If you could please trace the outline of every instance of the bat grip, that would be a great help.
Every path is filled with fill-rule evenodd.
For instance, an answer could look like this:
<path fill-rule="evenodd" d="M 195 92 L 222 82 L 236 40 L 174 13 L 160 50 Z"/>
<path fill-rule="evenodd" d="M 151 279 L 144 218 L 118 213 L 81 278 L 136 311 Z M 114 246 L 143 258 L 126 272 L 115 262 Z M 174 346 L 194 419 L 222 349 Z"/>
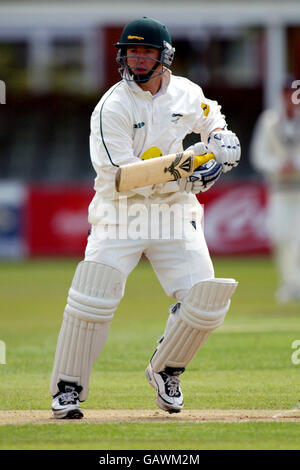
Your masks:
<path fill-rule="evenodd" d="M 208 162 L 209 160 L 214 159 L 215 159 L 215 157 L 213 153 L 209 153 L 198 156 L 199 155 L 194 156 L 194 160 L 193 162 L 194 166 L 194 170 L 200 166 Z"/>

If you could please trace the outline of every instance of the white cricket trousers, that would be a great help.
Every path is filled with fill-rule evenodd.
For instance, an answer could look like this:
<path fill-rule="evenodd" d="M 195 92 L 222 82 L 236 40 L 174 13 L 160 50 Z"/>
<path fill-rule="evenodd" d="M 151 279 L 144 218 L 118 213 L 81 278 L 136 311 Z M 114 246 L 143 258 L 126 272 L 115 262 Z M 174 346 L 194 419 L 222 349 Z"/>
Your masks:
<path fill-rule="evenodd" d="M 283 285 L 290 286 L 300 290 L 300 191 L 289 190 L 271 193 L 269 197 L 268 218 L 268 225 L 270 237 L 273 247 L 275 258 Z"/>
<path fill-rule="evenodd" d="M 139 239 L 135 240 L 129 239 L 107 239 L 107 227 L 99 225 L 93 226 L 87 244 L 85 254 L 85 261 L 92 261 L 105 264 L 119 269 L 127 277 L 137 265 L 143 254 L 150 262 L 159 281 L 167 296 L 181 300 L 191 288 L 195 284 L 201 281 L 214 278 L 214 271 L 213 266 L 204 236 L 201 224 L 197 223 L 196 230 L 189 220 L 184 222 L 186 226 L 186 234 L 179 239 Z"/>

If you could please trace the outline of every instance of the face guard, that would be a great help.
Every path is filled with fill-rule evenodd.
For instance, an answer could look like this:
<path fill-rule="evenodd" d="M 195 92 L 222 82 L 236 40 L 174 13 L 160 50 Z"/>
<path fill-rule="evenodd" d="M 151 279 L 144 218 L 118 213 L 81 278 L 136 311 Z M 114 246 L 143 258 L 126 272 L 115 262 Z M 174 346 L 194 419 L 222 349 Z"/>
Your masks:
<path fill-rule="evenodd" d="M 119 49 L 116 60 L 119 66 L 118 70 L 122 77 L 127 81 L 133 81 L 137 83 L 147 83 L 151 79 L 163 74 L 173 61 L 175 49 L 171 45 L 165 41 L 164 48 L 162 51 L 158 60 L 142 56 L 131 56 L 127 55 L 127 48 L 123 47 Z M 136 63 L 135 68 L 137 69 L 141 68 L 142 69 L 141 73 L 134 73 L 132 69 L 129 67 L 127 59 L 131 57 L 136 58 Z M 144 66 L 139 64 L 141 59 L 153 62 L 153 66 L 149 69 Z M 163 65 L 162 71 L 157 71 L 157 69 L 160 64 Z"/>
<path fill-rule="evenodd" d="M 165 25 L 151 18 L 143 17 L 127 24 L 124 28 L 121 35 L 120 41 L 113 45 L 119 49 L 116 60 L 119 65 L 119 71 L 122 77 L 123 78 L 128 81 L 134 81 L 138 83 L 146 83 L 151 79 L 160 75 L 166 71 L 173 61 L 175 49 L 171 46 L 171 37 Z M 160 51 L 160 56 L 158 60 L 150 59 L 144 56 L 144 59 L 153 60 L 153 67 L 144 73 L 134 73 L 128 65 L 127 58 L 128 60 L 127 49 L 128 46 L 141 46 L 139 45 L 156 48 Z M 157 69 L 160 64 L 163 65 L 163 71 L 158 72 Z M 141 57 L 135 56 L 138 65 L 138 61 Z"/>

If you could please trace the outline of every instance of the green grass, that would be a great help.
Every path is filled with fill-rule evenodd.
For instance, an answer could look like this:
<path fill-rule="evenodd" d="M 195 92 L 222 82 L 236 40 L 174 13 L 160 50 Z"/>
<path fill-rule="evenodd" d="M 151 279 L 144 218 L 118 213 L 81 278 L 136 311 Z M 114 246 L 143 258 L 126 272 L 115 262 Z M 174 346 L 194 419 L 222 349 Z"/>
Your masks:
<path fill-rule="evenodd" d="M 223 325 L 214 332 L 190 365 L 182 378 L 186 409 L 292 409 L 299 400 L 300 366 L 291 364 L 292 341 L 300 339 L 299 324 L 300 304 L 278 305 L 274 299 L 277 280 L 275 270 L 269 258 L 253 258 L 217 258 L 214 262 L 217 277 L 235 277 L 240 283 L 232 301 L 232 305 Z M 0 339 L 7 343 L 6 365 L 0 365 L 0 409 L 50 409 L 49 382 L 57 338 L 67 294 L 78 260 L 37 260 L 23 263 L 1 263 L 0 268 Z M 145 423 L 93 424 L 81 422 L 60 424 L 12 426 L 0 426 L 0 449 L 74 449 L 275 449 L 300 449 L 296 423 Z M 89 397 L 82 408 L 97 409 L 156 409 L 153 391 L 144 379 L 144 370 L 164 327 L 172 299 L 167 298 L 147 262 L 141 262 L 128 279 L 125 296 L 116 312 L 107 344 L 93 369 Z"/>
<path fill-rule="evenodd" d="M 258 449 L 262 450 L 275 449 L 279 450 L 294 449 L 299 449 L 299 423 L 200 423 L 172 423 L 160 424 L 146 423 L 92 424 L 86 424 L 82 422 L 65 423 L 31 426 L 0 426 L 0 439 L 2 449 L 12 450 L 17 448 L 23 450 L 42 448 L 49 450 L 62 450 L 74 448 L 81 450 L 87 449 L 92 450 L 200 450 L 213 450 L 221 448 L 227 450 L 235 449 L 244 450 Z"/>

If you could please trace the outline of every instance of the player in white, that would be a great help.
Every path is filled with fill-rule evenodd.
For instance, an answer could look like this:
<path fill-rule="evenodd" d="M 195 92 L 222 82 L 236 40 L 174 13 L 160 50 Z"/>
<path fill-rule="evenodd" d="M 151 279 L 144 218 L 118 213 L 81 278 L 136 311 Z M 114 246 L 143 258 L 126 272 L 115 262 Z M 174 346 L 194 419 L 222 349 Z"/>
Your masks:
<path fill-rule="evenodd" d="M 138 263 L 143 253 L 148 258 L 166 294 L 178 302 L 171 308 L 165 331 L 146 370 L 147 379 L 156 391 L 156 400 L 159 407 L 169 412 L 180 412 L 183 406 L 183 398 L 178 377 L 189 363 L 212 331 L 222 324 L 237 284 L 234 279 L 216 279 L 201 226 L 202 208 L 195 195 L 210 188 L 223 172 L 227 172 L 238 164 L 240 157 L 240 146 L 236 135 L 227 129 L 226 122 L 217 103 L 206 98 L 200 87 L 185 78 L 173 76 L 169 69 L 175 53 L 167 27 L 153 19 L 144 17 L 128 23 L 123 30 L 120 41 L 115 45 L 118 49 L 117 61 L 123 79 L 105 93 L 93 112 L 91 119 L 90 149 L 92 163 L 97 174 L 95 181 L 95 195 L 89 207 L 89 218 L 92 228 L 87 244 L 84 261 L 79 263 L 70 289 L 58 342 L 51 379 L 52 409 L 54 418 L 81 418 L 83 414 L 79 403 L 87 398 L 91 368 L 105 344 L 113 315 L 123 295 L 127 276 Z M 217 161 L 212 160 L 195 171 L 191 177 L 121 193 L 115 191 L 115 175 L 118 167 L 138 160 L 183 151 L 182 140 L 191 132 L 200 133 L 202 141 L 192 146 L 195 154 L 214 153 Z M 121 228 L 136 203 L 145 208 L 147 218 L 153 205 L 182 208 L 175 229 L 181 223 L 185 229 L 182 237 L 153 237 L 117 236 L 114 229 L 109 237 L 107 229 Z M 158 221 L 154 216 L 151 220 L 151 229 Z"/>
<path fill-rule="evenodd" d="M 251 150 L 252 161 L 255 168 L 264 175 L 268 183 L 269 192 L 268 213 L 268 230 L 274 253 L 274 256 L 280 279 L 276 296 L 279 302 L 300 301 L 300 107 L 292 98 L 296 91 L 292 87 L 293 79 L 288 79 L 283 87 L 278 108 L 266 110 L 262 113 L 256 125 L 253 136 Z"/>

